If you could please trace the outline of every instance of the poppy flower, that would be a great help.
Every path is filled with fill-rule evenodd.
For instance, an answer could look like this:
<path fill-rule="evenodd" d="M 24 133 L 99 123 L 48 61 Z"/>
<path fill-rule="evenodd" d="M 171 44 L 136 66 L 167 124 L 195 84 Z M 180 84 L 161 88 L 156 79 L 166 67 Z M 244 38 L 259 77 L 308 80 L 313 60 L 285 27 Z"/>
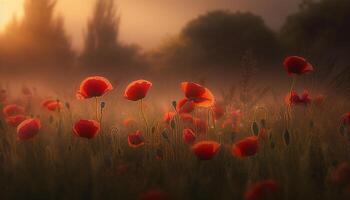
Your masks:
<path fill-rule="evenodd" d="M 124 95 L 125 98 L 132 101 L 137 101 L 146 97 L 148 90 L 151 88 L 152 84 L 152 83 L 146 80 L 137 80 L 132 82 L 126 87 L 126 89 Z"/>
<path fill-rule="evenodd" d="M 163 191 L 159 189 L 152 189 L 148 191 L 141 195 L 140 196 L 139 200 L 168 200 L 168 198 L 167 194 Z"/>
<path fill-rule="evenodd" d="M 279 187 L 276 181 L 272 180 L 265 180 L 256 183 L 249 187 L 244 196 L 244 199 L 247 200 L 257 200 L 274 199 L 278 199 L 276 196 L 278 192 Z"/>
<path fill-rule="evenodd" d="M 196 139 L 196 137 L 194 133 L 191 129 L 186 128 L 186 129 L 183 130 L 183 139 L 186 144 L 193 144 Z"/>
<path fill-rule="evenodd" d="M 177 111 L 180 113 L 191 113 L 194 109 L 194 105 L 193 101 L 190 100 L 186 98 L 182 99 L 182 100 L 178 102 L 177 107 Z"/>
<path fill-rule="evenodd" d="M 140 131 L 139 130 L 134 133 L 128 135 L 128 142 L 129 146 L 135 148 L 143 146 L 145 144 L 144 139 Z"/>
<path fill-rule="evenodd" d="M 193 124 L 194 120 L 191 114 L 186 113 L 182 113 L 181 115 L 180 113 L 180 118 L 183 123 L 188 124 Z"/>
<path fill-rule="evenodd" d="M 175 112 L 166 112 L 164 116 L 164 122 L 168 123 L 169 125 L 170 122 L 176 114 Z"/>
<path fill-rule="evenodd" d="M 208 128 L 208 123 L 204 120 L 197 118 L 195 118 L 194 121 L 194 125 L 196 129 L 196 132 L 200 134 L 203 134 L 207 132 Z"/>
<path fill-rule="evenodd" d="M 313 71 L 313 66 L 304 58 L 297 56 L 290 56 L 284 59 L 284 66 L 289 75 L 295 74 L 300 75 Z"/>
<path fill-rule="evenodd" d="M 215 120 L 219 120 L 225 113 L 225 112 L 224 108 L 220 105 L 221 104 L 215 103 L 213 109 L 213 116 Z"/>
<path fill-rule="evenodd" d="M 344 114 L 343 115 L 341 118 L 341 123 L 345 126 L 350 126 L 350 112 L 348 112 Z"/>
<path fill-rule="evenodd" d="M 304 91 L 301 95 L 300 97 L 295 91 L 291 91 L 285 98 L 286 104 L 291 106 L 294 105 L 304 105 L 306 106 L 310 104 L 311 103 L 311 99 L 309 95 L 308 91 Z"/>
<path fill-rule="evenodd" d="M 75 123 L 73 130 L 73 131 L 76 136 L 85 138 L 90 139 L 94 138 L 98 133 L 100 129 L 100 123 L 94 120 L 79 120 L 79 121 Z"/>
<path fill-rule="evenodd" d="M 218 152 L 220 148 L 220 144 L 214 141 L 202 141 L 197 143 L 192 146 L 192 149 L 196 156 L 201 160 L 209 160 L 213 158 Z"/>
<path fill-rule="evenodd" d="M 256 154 L 258 150 L 258 138 L 255 136 L 252 136 L 245 138 L 235 143 L 232 147 L 232 154 L 238 157 L 247 157 L 252 156 Z"/>
<path fill-rule="evenodd" d="M 338 186 L 342 186 L 349 185 L 350 183 L 350 166 L 348 163 L 344 162 L 340 164 L 333 170 L 332 171 L 329 178 L 331 184 Z"/>
<path fill-rule="evenodd" d="M 113 89 L 113 87 L 109 81 L 109 80 L 103 77 L 99 76 L 93 76 L 87 78 L 82 81 L 79 89 L 76 95 L 78 99 L 85 99 L 102 96 Z"/>
<path fill-rule="evenodd" d="M 11 105 L 6 105 L 3 109 L 3 114 L 7 117 L 17 115 L 23 114 L 25 113 L 25 109 L 21 106 L 14 104 L 9 104 Z"/>
<path fill-rule="evenodd" d="M 182 84 L 181 82 L 181 87 L 184 93 L 185 93 L 185 97 L 193 102 L 196 106 L 205 107 L 210 107 L 214 105 L 214 101 L 215 101 L 214 97 L 210 90 L 196 83 L 190 82 L 183 82 Z"/>
<path fill-rule="evenodd" d="M 7 124 L 13 127 L 16 127 L 25 120 L 27 119 L 27 117 L 23 115 L 13 115 L 15 116 L 10 116 L 6 118 L 6 120 Z"/>
<path fill-rule="evenodd" d="M 62 103 L 60 101 L 56 100 L 55 100 L 50 99 L 46 100 L 42 102 L 42 106 L 50 111 L 54 111 L 62 108 Z"/>
<path fill-rule="evenodd" d="M 41 123 L 39 119 L 35 119 L 32 118 L 25 120 L 20 123 L 17 127 L 17 135 L 20 140 L 27 140 L 31 139 L 36 135 L 37 135 L 41 127 Z"/>

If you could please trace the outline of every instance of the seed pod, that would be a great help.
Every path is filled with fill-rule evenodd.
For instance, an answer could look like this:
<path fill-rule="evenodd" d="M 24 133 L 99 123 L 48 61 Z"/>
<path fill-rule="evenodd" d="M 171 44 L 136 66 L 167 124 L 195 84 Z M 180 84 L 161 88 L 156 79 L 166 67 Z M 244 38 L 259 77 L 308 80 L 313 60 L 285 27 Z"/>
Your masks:
<path fill-rule="evenodd" d="M 162 137 L 167 140 L 169 140 L 168 134 L 167 134 L 166 130 L 165 130 L 161 132 Z"/>
<path fill-rule="evenodd" d="M 106 104 L 103 100 L 100 104 L 101 109 L 105 108 Z"/>
<path fill-rule="evenodd" d="M 171 121 L 171 125 L 170 123 L 172 129 L 175 129 L 176 126 L 175 121 L 173 118 Z"/>
<path fill-rule="evenodd" d="M 256 121 L 255 120 L 252 124 L 251 129 L 252 133 L 256 136 L 258 136 L 259 132 L 259 127 Z"/>
<path fill-rule="evenodd" d="M 172 101 L 172 105 L 176 111 L 177 107 L 177 103 L 174 99 L 174 101 Z"/>
<path fill-rule="evenodd" d="M 347 128 L 343 125 L 342 124 L 339 128 L 339 131 L 342 136 L 345 136 L 347 132 Z"/>
<path fill-rule="evenodd" d="M 288 146 L 290 143 L 290 134 L 288 130 L 286 129 L 284 132 L 283 136 L 285 144 Z"/>

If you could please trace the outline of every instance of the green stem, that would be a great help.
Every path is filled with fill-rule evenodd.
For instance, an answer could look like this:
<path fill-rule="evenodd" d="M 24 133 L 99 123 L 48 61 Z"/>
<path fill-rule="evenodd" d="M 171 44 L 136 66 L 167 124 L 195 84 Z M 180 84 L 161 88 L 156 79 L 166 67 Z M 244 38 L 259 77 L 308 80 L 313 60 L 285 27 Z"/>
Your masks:
<path fill-rule="evenodd" d="M 140 107 L 141 115 L 146 125 L 146 129 L 148 132 L 149 125 L 148 127 L 148 122 L 144 112 L 143 105 L 143 99 L 141 99 L 140 102 Z"/>

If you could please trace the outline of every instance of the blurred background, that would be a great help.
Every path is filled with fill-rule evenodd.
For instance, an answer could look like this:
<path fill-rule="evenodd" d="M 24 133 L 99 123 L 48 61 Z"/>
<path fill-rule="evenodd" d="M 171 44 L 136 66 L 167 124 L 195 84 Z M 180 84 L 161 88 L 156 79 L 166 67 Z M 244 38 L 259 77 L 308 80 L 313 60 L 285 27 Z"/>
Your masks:
<path fill-rule="evenodd" d="M 158 82 L 177 83 L 183 80 L 189 80 L 221 86 L 236 83 L 247 73 L 252 76 L 255 82 L 273 84 L 288 81 L 282 63 L 285 55 L 300 55 L 307 58 L 315 67 L 316 71 L 312 76 L 312 81 L 349 92 L 350 69 L 347 57 L 350 49 L 350 1 L 346 0 L 217 0 L 151 0 L 145 1 L 123 0 L 0 0 L 0 69 L 2 82 L 17 80 L 21 82 L 44 82 L 48 85 L 57 86 L 77 84 L 86 75 L 104 75 L 117 84 L 137 78 L 143 78 Z"/>

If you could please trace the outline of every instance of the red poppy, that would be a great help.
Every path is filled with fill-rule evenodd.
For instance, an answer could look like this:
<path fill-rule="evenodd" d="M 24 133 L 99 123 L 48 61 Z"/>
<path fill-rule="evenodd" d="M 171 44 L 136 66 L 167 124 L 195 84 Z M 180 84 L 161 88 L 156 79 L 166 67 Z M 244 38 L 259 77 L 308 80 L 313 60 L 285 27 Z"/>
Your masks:
<path fill-rule="evenodd" d="M 341 121 L 343 125 L 348 126 L 350 126 L 350 112 L 346 112 L 348 113 L 343 114 L 342 118 L 341 116 Z"/>
<path fill-rule="evenodd" d="M 311 103 L 311 99 L 309 95 L 308 91 L 304 91 L 300 97 L 294 90 L 287 95 L 285 100 L 287 105 L 291 105 L 289 106 L 296 105 L 304 105 L 306 106 L 310 104 Z"/>
<path fill-rule="evenodd" d="M 74 133 L 76 136 L 85 138 L 90 139 L 94 138 L 98 133 L 100 129 L 100 123 L 94 120 L 78 120 L 80 121 L 76 122 L 73 129 Z"/>
<path fill-rule="evenodd" d="M 194 105 L 193 101 L 190 100 L 186 98 L 182 99 L 182 100 L 178 102 L 177 107 L 177 111 L 180 113 L 191 113 L 194 109 Z"/>
<path fill-rule="evenodd" d="M 59 102 L 61 101 L 49 99 L 47 100 L 46 100 L 42 102 L 42 106 L 50 111 L 54 111 L 62 108 L 62 103 Z"/>
<path fill-rule="evenodd" d="M 17 126 L 17 135 L 20 140 L 28 140 L 33 138 L 39 131 L 41 127 L 41 123 L 39 119 L 35 119 L 31 118 L 23 121 Z"/>
<path fill-rule="evenodd" d="M 23 115 L 13 115 L 15 116 L 10 116 L 6 118 L 6 120 L 7 124 L 13 127 L 17 127 L 20 123 L 27 119 L 27 117 Z"/>
<path fill-rule="evenodd" d="M 129 146 L 135 148 L 143 146 L 145 144 L 144 139 L 141 132 L 139 130 L 134 133 L 128 135 L 128 142 Z"/>
<path fill-rule="evenodd" d="M 340 164 L 331 172 L 329 179 L 330 181 L 333 185 L 342 186 L 349 185 L 350 183 L 350 166 L 348 163 L 344 162 Z"/>
<path fill-rule="evenodd" d="M 145 98 L 148 91 L 151 88 L 152 84 L 152 83 L 146 80 L 137 80 L 132 82 L 127 86 L 127 87 L 124 94 L 124 97 L 129 100 L 133 101 L 137 101 L 141 99 Z"/>
<path fill-rule="evenodd" d="M 274 199 L 278 199 L 276 196 L 278 192 L 279 187 L 276 181 L 272 180 L 265 180 L 256 183 L 249 187 L 244 196 L 244 199 L 247 200 L 257 200 Z"/>
<path fill-rule="evenodd" d="M 195 118 L 194 121 L 194 125 L 196 129 L 196 132 L 200 134 L 203 134 L 207 132 L 208 128 L 208 123 L 204 120 L 197 118 Z"/>
<path fill-rule="evenodd" d="M 220 144 L 214 141 L 202 141 L 197 143 L 192 146 L 192 149 L 196 156 L 201 160 L 209 160 L 213 158 L 218 152 L 220 148 Z"/>
<path fill-rule="evenodd" d="M 175 112 L 166 112 L 164 116 L 164 120 L 166 123 L 170 123 L 170 122 L 176 114 Z"/>
<path fill-rule="evenodd" d="M 224 117 L 225 111 L 225 110 L 220 104 L 216 103 L 215 102 L 213 109 L 213 116 L 215 120 L 219 120 L 223 115 Z"/>
<path fill-rule="evenodd" d="M 168 198 L 167 194 L 163 191 L 159 189 L 151 189 L 140 196 L 139 200 L 167 200 Z"/>
<path fill-rule="evenodd" d="M 313 70 L 313 66 L 304 58 L 297 56 L 290 56 L 284 59 L 284 66 L 289 75 L 295 74 L 299 75 L 314 71 Z"/>
<path fill-rule="evenodd" d="M 181 87 L 187 99 L 191 100 L 196 106 L 205 107 L 209 107 L 213 106 L 215 100 L 213 95 L 210 90 L 196 83 L 190 82 L 183 82 L 182 84 L 181 82 Z"/>
<path fill-rule="evenodd" d="M 232 154 L 238 157 L 247 157 L 252 156 L 256 154 L 258 150 L 258 138 L 255 136 L 252 136 L 245 138 L 235 143 L 232 147 Z"/>
<path fill-rule="evenodd" d="M 9 105 L 8 105 L 3 108 L 3 112 L 6 117 L 17 115 L 23 114 L 25 113 L 25 109 L 21 106 L 15 104 L 11 104 Z"/>
<path fill-rule="evenodd" d="M 196 139 L 196 137 L 194 133 L 191 129 L 186 128 L 186 129 L 183 130 L 183 139 L 186 144 L 193 144 Z"/>
<path fill-rule="evenodd" d="M 181 115 L 180 113 L 180 118 L 183 123 L 188 124 L 193 124 L 194 120 L 191 114 L 186 113 L 182 113 Z"/>
<path fill-rule="evenodd" d="M 78 99 L 86 99 L 90 98 L 103 96 L 106 93 L 112 90 L 114 88 L 113 87 L 109 81 L 109 80 L 103 77 L 97 76 L 93 76 L 87 78 L 82 81 L 79 89 L 76 96 L 77 96 Z"/>

